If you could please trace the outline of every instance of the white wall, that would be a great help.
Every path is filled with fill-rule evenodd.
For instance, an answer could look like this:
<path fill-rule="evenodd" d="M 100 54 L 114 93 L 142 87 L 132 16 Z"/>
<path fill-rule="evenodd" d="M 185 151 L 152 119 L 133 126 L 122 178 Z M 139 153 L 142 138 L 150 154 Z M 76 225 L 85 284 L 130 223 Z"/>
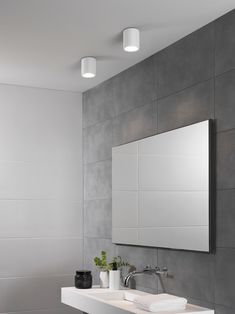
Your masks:
<path fill-rule="evenodd" d="M 41 314 L 68 313 L 73 311 L 60 304 L 60 286 L 73 285 L 73 277 L 75 270 L 83 266 L 83 255 L 82 172 L 82 103 L 80 94 L 60 91 L 4 85 L 0 85 L 0 313 L 19 312 L 24 313 L 29 312 Z"/>

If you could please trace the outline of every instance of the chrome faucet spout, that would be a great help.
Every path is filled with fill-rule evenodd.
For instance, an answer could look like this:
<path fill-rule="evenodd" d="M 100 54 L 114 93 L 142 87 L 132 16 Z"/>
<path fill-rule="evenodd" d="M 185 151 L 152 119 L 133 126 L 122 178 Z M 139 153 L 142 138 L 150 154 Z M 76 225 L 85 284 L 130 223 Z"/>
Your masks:
<path fill-rule="evenodd" d="M 151 275 L 154 274 L 158 276 L 165 276 L 165 278 L 168 274 L 168 271 L 166 267 L 165 267 L 161 270 L 158 266 L 154 268 L 149 267 L 151 266 L 147 266 L 141 271 L 133 271 L 127 274 L 125 278 L 124 279 L 124 285 L 125 287 L 129 287 L 129 283 L 130 281 L 133 277 L 145 274 Z"/>
<path fill-rule="evenodd" d="M 129 275 L 128 273 L 124 279 L 124 285 L 125 287 L 129 287 L 129 283 L 131 279 L 132 278 L 136 276 L 144 274 L 143 273 L 143 271 L 137 272 L 138 271 L 133 271 L 129 273 Z"/>

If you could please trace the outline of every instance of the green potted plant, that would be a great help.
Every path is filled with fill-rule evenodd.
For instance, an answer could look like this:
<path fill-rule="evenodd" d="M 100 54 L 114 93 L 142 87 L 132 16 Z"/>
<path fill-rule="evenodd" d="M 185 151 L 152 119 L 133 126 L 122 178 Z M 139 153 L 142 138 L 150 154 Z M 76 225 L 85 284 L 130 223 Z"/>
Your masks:
<path fill-rule="evenodd" d="M 105 251 L 101 251 L 101 257 L 97 257 L 97 255 L 94 259 L 94 262 L 95 264 L 98 268 L 100 272 L 99 274 L 100 282 L 100 287 L 103 288 L 108 288 L 109 284 L 109 272 L 110 266 L 107 261 L 107 254 Z"/>

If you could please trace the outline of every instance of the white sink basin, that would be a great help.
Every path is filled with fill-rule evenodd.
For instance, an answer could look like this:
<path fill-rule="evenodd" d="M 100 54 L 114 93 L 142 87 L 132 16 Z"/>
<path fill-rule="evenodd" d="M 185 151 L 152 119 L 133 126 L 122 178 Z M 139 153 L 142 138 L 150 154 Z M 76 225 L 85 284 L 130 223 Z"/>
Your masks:
<path fill-rule="evenodd" d="M 102 288 L 95 287 L 91 289 L 77 289 L 73 287 L 69 287 L 67 288 L 62 288 L 61 293 L 61 301 L 65 304 L 90 314 L 128 314 L 126 313 L 144 314 L 151 313 L 146 311 L 138 309 L 134 303 L 124 299 L 126 293 L 130 294 L 139 295 L 148 294 L 141 291 L 128 289 L 118 290 L 100 289 Z M 191 304 L 187 304 L 185 311 L 158 312 L 158 314 L 183 314 L 187 313 L 194 314 L 214 314 L 214 310 L 204 308 Z"/>
<path fill-rule="evenodd" d="M 122 291 L 118 292 L 117 290 L 117 292 L 113 291 L 113 292 L 98 293 L 90 294 L 90 296 L 92 296 L 101 300 L 106 301 L 111 301 L 124 300 L 124 295 Z"/>
<path fill-rule="evenodd" d="M 115 290 L 104 289 L 96 288 L 95 290 L 95 288 L 91 290 L 91 294 L 90 292 L 89 295 L 95 298 L 99 299 L 103 301 L 125 301 L 127 293 L 128 294 L 130 298 L 130 293 L 133 297 L 143 295 L 147 295 L 149 294 L 141 291 L 129 289 Z"/>

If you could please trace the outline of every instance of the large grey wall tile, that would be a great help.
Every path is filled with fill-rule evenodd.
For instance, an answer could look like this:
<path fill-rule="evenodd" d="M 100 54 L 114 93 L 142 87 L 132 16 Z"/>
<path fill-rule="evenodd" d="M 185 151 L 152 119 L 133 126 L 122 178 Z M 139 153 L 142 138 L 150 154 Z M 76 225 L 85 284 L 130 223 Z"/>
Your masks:
<path fill-rule="evenodd" d="M 110 158 L 111 158 L 112 146 L 112 120 L 107 120 L 107 121 L 88 127 L 84 129 L 84 163 L 89 163 Z"/>
<path fill-rule="evenodd" d="M 82 166 L 77 165 L 77 161 L 54 161 L 50 160 L 40 161 L 6 161 L 0 160 L 0 187 L 1 185 L 0 194 L 0 198 L 5 199 L 69 199 L 75 201 L 81 201 L 82 197 Z"/>
<path fill-rule="evenodd" d="M 217 248 L 216 263 L 216 270 L 215 293 L 215 303 L 235 308 L 235 291 L 234 287 L 235 277 L 235 249 L 231 248 Z"/>
<path fill-rule="evenodd" d="M 139 139 L 152 135 L 157 132 L 154 129 L 154 119 L 156 120 L 154 113 L 154 105 L 152 102 L 151 104 L 134 109 L 126 113 L 120 115 L 116 117 L 113 121 L 113 146 L 125 143 Z"/>
<path fill-rule="evenodd" d="M 217 187 L 220 189 L 224 189 L 235 188 L 235 130 L 229 130 L 231 131 L 222 132 L 218 134 L 217 135 Z"/>
<path fill-rule="evenodd" d="M 53 239 L 23 239 L 25 238 L 17 239 L 13 238 L 11 239 L 0 239 L 0 249 L 1 253 L 0 266 L 0 278 L 20 277 L 25 276 L 36 277 L 63 274 L 73 274 L 77 267 L 82 267 L 83 263 L 83 256 L 82 252 L 83 244 L 83 239 L 70 238 L 63 239 L 59 238 Z"/>
<path fill-rule="evenodd" d="M 191 34 L 172 45 L 163 50 L 156 55 L 157 61 L 157 96 L 160 98 L 168 95 L 199 82 L 209 79 L 213 76 L 213 53 L 214 39 L 213 24 L 210 24 Z"/>
<path fill-rule="evenodd" d="M 214 303 L 212 303 L 202 300 L 200 300 L 189 297 L 188 299 L 187 297 L 188 303 L 189 303 L 203 307 L 208 309 L 212 309 L 212 311 L 215 307 Z"/>
<path fill-rule="evenodd" d="M 214 85 L 213 80 L 208 80 L 210 81 L 203 82 L 192 87 L 186 89 L 180 92 L 159 100 L 158 99 L 157 104 L 158 132 L 162 132 L 194 123 L 208 119 L 213 118 L 214 114 Z"/>
<path fill-rule="evenodd" d="M 132 266 L 135 266 L 136 270 L 141 271 L 145 267 L 148 265 L 155 266 L 157 266 L 157 249 L 153 248 L 142 247 L 132 246 L 121 245 L 117 245 L 117 254 L 123 258 L 123 259 L 128 261 Z"/>
<path fill-rule="evenodd" d="M 233 10 L 215 21 L 215 74 L 219 74 L 228 70 L 235 68 L 235 39 L 234 35 L 235 23 L 235 10 Z"/>
<path fill-rule="evenodd" d="M 235 312 L 235 308 L 231 308 L 219 305 L 215 305 L 215 314 L 234 314 Z"/>
<path fill-rule="evenodd" d="M 22 161 L 29 160 L 64 160 L 81 160 L 82 154 L 81 150 L 82 134 L 82 129 L 79 129 L 79 125 L 77 117 L 79 117 L 79 111 L 71 112 L 71 119 L 65 116 L 64 119 L 52 113 L 50 115 L 44 112 L 45 118 L 43 119 L 40 115 L 36 116 L 38 112 L 36 109 L 33 116 L 30 118 L 26 116 L 14 116 L 11 111 L 6 113 L 0 105 L 0 143 L 4 143 L 7 135 L 7 146 L 0 145 L 0 154 L 2 160 L 18 160 Z M 19 106 L 22 111 L 27 110 L 20 104 Z M 73 113 L 76 116 L 72 116 Z"/>
<path fill-rule="evenodd" d="M 94 88 L 87 91 L 83 94 L 83 127 L 85 127 L 104 121 L 113 117 L 114 116 L 113 97 L 113 79 L 104 82 Z"/>
<path fill-rule="evenodd" d="M 235 70 L 232 70 L 222 75 L 218 76 L 215 81 L 215 109 L 216 127 L 218 131 L 232 129 L 230 128 L 235 128 Z"/>
<path fill-rule="evenodd" d="M 212 303 L 214 302 L 214 261 L 215 255 L 210 254 L 182 251 L 168 250 L 158 249 L 158 260 L 159 266 L 163 267 L 167 267 L 172 276 L 163 279 L 164 284 L 167 292 L 175 294 L 180 296 L 189 297 L 197 299 L 206 301 Z"/>
<path fill-rule="evenodd" d="M 111 240 L 112 232 L 112 200 L 110 199 L 104 199 L 100 200 L 96 200 L 86 201 L 84 203 L 84 231 L 85 237 L 98 238 L 110 238 Z"/>
<path fill-rule="evenodd" d="M 147 58 L 143 61 L 114 77 L 114 105 L 116 116 L 122 113 L 130 110 L 134 108 L 148 104 L 154 100 L 156 96 L 154 91 L 155 87 L 154 80 L 154 57 Z"/>
<path fill-rule="evenodd" d="M 127 261 L 139 271 L 142 271 L 147 265 L 152 266 L 152 267 L 157 266 L 157 249 L 151 248 L 142 247 L 126 246 L 121 245 L 117 246 L 117 255 L 121 256 L 125 261 Z M 157 292 L 158 284 L 158 280 L 157 276 L 151 275 L 140 275 L 142 276 L 135 277 L 131 284 L 136 284 L 137 287 L 142 287 L 149 288 L 153 290 L 152 292 Z"/>
<path fill-rule="evenodd" d="M 84 241 L 84 264 L 85 268 L 92 270 L 93 282 L 93 284 L 99 284 L 99 271 L 95 265 L 93 260 L 95 256 L 100 256 L 101 251 L 105 251 L 107 252 L 107 256 L 108 262 L 112 257 L 116 256 L 116 249 L 114 243 L 113 245 L 110 239 L 101 239 L 89 238 L 85 238 Z"/>
<path fill-rule="evenodd" d="M 84 166 L 84 196 L 85 200 L 102 199 L 112 198 L 111 197 L 111 160 L 107 160 L 105 161 L 104 161 L 93 163 L 88 164 Z"/>
<path fill-rule="evenodd" d="M 231 247 L 235 248 L 235 193 L 235 189 L 230 189 L 232 190 L 225 190 L 217 191 L 217 204 L 216 208 L 217 214 L 217 229 L 216 227 L 217 235 L 216 237 L 217 247 Z"/>
<path fill-rule="evenodd" d="M 83 233 L 82 216 L 83 209 L 82 208 L 82 202 L 48 200 L 0 200 L 0 238 L 15 238 L 19 237 L 27 238 L 32 237 L 37 238 L 41 237 L 45 238 L 50 237 L 82 237 Z"/>
<path fill-rule="evenodd" d="M 45 314 L 81 314 L 83 313 L 74 308 L 64 305 L 63 304 L 60 308 L 52 309 L 45 309 L 37 310 L 27 311 L 11 312 L 11 314 Z"/>
<path fill-rule="evenodd" d="M 74 276 L 52 276 L 54 277 L 34 278 L 24 278 L 4 279 L 0 279 L 0 312 L 2 313 L 24 311 L 28 311 L 40 309 L 56 308 L 65 307 L 61 305 L 60 294 L 61 287 L 72 286 L 74 283 Z"/>
<path fill-rule="evenodd" d="M 32 160 L 30 161 L 49 160 L 78 160 L 77 168 L 79 166 L 79 160 L 81 156 L 82 130 L 82 111 L 81 96 L 77 93 L 73 93 L 33 88 L 15 86 L 0 84 L 0 93 L 1 97 L 0 110 L 0 155 L 2 160 L 21 161 Z"/>

